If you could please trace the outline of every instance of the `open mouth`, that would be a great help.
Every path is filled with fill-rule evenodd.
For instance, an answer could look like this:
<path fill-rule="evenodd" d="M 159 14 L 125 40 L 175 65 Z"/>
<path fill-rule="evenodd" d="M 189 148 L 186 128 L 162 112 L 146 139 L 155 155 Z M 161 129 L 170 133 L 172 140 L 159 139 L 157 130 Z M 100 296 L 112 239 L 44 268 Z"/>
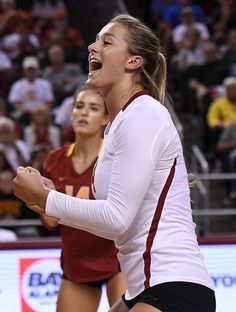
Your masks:
<path fill-rule="evenodd" d="M 96 59 L 91 59 L 90 62 L 90 70 L 93 72 L 101 69 L 102 67 L 102 63 Z"/>

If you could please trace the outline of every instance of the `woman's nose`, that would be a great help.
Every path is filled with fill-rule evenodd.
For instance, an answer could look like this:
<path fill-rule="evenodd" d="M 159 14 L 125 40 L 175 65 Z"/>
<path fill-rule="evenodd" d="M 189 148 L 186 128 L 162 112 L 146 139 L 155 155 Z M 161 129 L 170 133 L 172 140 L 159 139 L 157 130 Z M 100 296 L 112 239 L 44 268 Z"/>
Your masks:
<path fill-rule="evenodd" d="M 88 48 L 89 53 L 91 53 L 93 50 L 93 52 L 97 50 L 97 43 L 95 40 L 95 42 L 89 45 Z"/>
<path fill-rule="evenodd" d="M 89 108 L 85 107 L 84 107 L 81 112 L 82 115 L 88 115 L 89 111 Z"/>

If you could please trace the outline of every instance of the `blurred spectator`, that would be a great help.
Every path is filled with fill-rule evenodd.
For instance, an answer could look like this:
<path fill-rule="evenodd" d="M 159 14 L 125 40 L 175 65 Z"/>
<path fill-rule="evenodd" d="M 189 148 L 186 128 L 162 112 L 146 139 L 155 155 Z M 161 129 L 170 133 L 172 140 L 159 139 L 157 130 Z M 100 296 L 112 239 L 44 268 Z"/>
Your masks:
<path fill-rule="evenodd" d="M 7 159 L 4 151 L 0 149 L 0 172 L 6 170 L 11 170 L 12 168 L 10 164 Z"/>
<path fill-rule="evenodd" d="M 7 161 L 10 165 L 12 170 L 16 171 L 19 165 L 20 166 L 26 166 L 29 164 L 30 160 L 30 153 L 28 148 L 25 142 L 16 138 L 15 125 L 14 121 L 7 117 L 3 116 L 1 117 L 0 118 L 0 150 L 2 150 L 5 154 Z"/>
<path fill-rule="evenodd" d="M 30 161 L 30 154 L 26 144 L 23 141 L 16 139 L 15 130 L 15 125 L 14 121 L 5 116 L 1 116 L 0 119 L 0 219 L 8 219 L 31 218 L 36 216 L 30 212 L 30 213 L 23 202 L 14 196 L 12 188 L 12 181 L 15 176 L 17 168 L 21 165 L 24 166 L 29 165 Z M 18 236 L 11 231 L 8 232 L 0 228 L 0 240 L 4 240 L 8 239 L 13 240 Z"/>
<path fill-rule="evenodd" d="M 236 78 L 236 29 L 229 31 L 228 38 L 226 48 L 226 50 L 223 56 L 223 58 L 225 61 L 230 76 L 235 76 Z"/>
<path fill-rule="evenodd" d="M 13 107 L 13 116 L 18 120 L 24 125 L 28 123 L 29 119 L 30 111 L 34 108 L 44 105 L 49 109 L 53 106 L 54 96 L 53 92 L 52 87 L 49 81 L 43 78 L 39 77 L 39 67 L 38 58 L 31 56 L 27 56 L 23 61 L 23 66 L 24 77 L 15 82 L 11 87 L 9 93 L 8 100 Z"/>
<path fill-rule="evenodd" d="M 212 42 L 206 42 L 203 47 L 204 55 L 204 63 L 201 65 L 195 66 L 192 71 L 189 83 L 190 88 L 195 91 L 197 102 L 198 110 L 204 114 L 208 108 L 209 104 L 214 97 L 221 95 L 222 85 L 223 80 L 228 76 L 228 71 L 225 63 L 222 58 L 220 54 L 217 46 Z"/>
<path fill-rule="evenodd" d="M 16 6 L 16 4 L 15 0 L 1 0 L 0 3 L 1 11 L 2 13 L 5 12 L 12 10 L 15 10 Z"/>
<path fill-rule="evenodd" d="M 42 33 L 43 33 L 51 27 L 52 27 L 52 23 L 53 17 L 56 11 L 59 10 L 66 10 L 66 7 L 63 0 L 33 0 L 29 9 L 30 12 L 34 21 L 34 31 L 41 37 Z M 43 52 L 42 55 L 43 57 Z"/>
<path fill-rule="evenodd" d="M 217 149 L 218 149 L 221 161 L 221 168 L 223 172 L 228 172 L 235 173 L 236 171 L 236 121 L 234 121 L 224 128 L 221 133 L 219 139 L 217 143 Z M 226 188 L 226 198 L 228 198 L 230 202 L 231 201 L 236 199 L 236 186 L 235 181 L 227 180 L 224 184 Z"/>
<path fill-rule="evenodd" d="M 80 60 L 84 55 L 85 48 L 83 36 L 80 30 L 77 28 L 70 26 L 68 16 L 66 11 L 60 9 L 55 11 L 53 18 L 53 26 L 47 31 L 42 35 L 42 41 L 45 49 L 48 49 L 51 45 L 56 43 L 63 47 L 65 52 L 65 58 L 66 62 L 76 62 Z"/>
<path fill-rule="evenodd" d="M 171 59 L 171 72 L 176 86 L 180 89 L 181 97 L 181 106 L 183 111 L 186 112 L 190 111 L 194 114 L 194 107 L 190 106 L 191 100 L 191 95 L 188 86 L 188 82 L 192 72 L 194 66 L 198 65 L 202 65 L 204 62 L 203 41 L 200 37 L 199 33 L 197 29 L 193 27 L 188 27 L 185 32 L 184 36 L 184 40 L 182 42 L 182 47 L 178 51 Z"/>
<path fill-rule="evenodd" d="M 172 61 L 176 66 L 178 71 L 183 72 L 187 71 L 193 67 L 195 65 L 201 65 L 205 62 L 203 46 L 204 47 L 202 38 L 200 37 L 199 32 L 196 28 L 192 27 L 188 27 L 185 32 L 184 35 L 184 39 L 182 42 L 182 46 L 179 50 L 178 53 L 173 56 Z"/>
<path fill-rule="evenodd" d="M 205 15 L 204 17 L 204 12 L 201 7 L 197 4 L 194 4 L 193 1 L 189 0 L 178 0 L 178 1 L 167 8 L 163 17 L 164 22 L 168 24 L 172 27 L 176 27 L 177 25 L 181 24 L 181 12 L 183 8 L 187 7 L 191 7 L 193 12 L 196 18 L 196 21 L 199 22 L 203 23 L 204 21 Z"/>
<path fill-rule="evenodd" d="M 208 30 L 205 24 L 198 22 L 196 22 L 196 18 L 193 10 L 191 6 L 185 6 L 181 11 L 181 23 L 173 29 L 173 41 L 177 49 L 179 49 L 183 46 L 186 39 L 185 38 L 185 34 L 187 30 L 191 27 L 191 28 L 195 28 L 198 32 L 199 33 L 199 37 L 203 40 L 205 40 L 209 39 L 210 35 Z"/>
<path fill-rule="evenodd" d="M 16 5 L 15 0 L 0 0 L 0 26 L 3 21 L 3 17 L 4 18 L 6 19 L 7 15 L 13 16 L 15 14 L 16 10 Z M 11 12 L 12 14 L 9 13 Z M 1 26 L 0 28 L 1 30 Z"/>
<path fill-rule="evenodd" d="M 74 100 L 74 96 L 67 96 L 69 97 L 65 98 L 61 104 L 55 112 L 55 123 L 60 126 L 62 133 L 62 140 L 64 144 L 74 142 L 75 138 L 75 134 L 71 123 L 71 115 L 73 107 Z"/>
<path fill-rule="evenodd" d="M 69 96 L 65 98 L 55 112 L 55 123 L 59 125 L 63 128 L 71 125 L 71 114 L 73 106 L 74 96 Z"/>
<path fill-rule="evenodd" d="M 48 148 L 48 150 L 58 148 L 61 144 L 61 133 L 60 129 L 56 126 L 52 124 L 51 114 L 47 107 L 42 106 L 36 108 L 31 111 L 31 121 L 29 125 L 24 128 L 23 138 L 26 143 L 31 151 L 36 147 L 34 146 L 42 145 Z"/>
<path fill-rule="evenodd" d="M 18 219 L 25 219 L 38 218 L 33 211 L 29 213 L 29 210 L 22 201 L 13 194 L 13 178 L 15 177 L 15 173 L 10 170 L 5 170 L 0 172 L 0 219 L 9 219 L 13 220 Z M 13 227 L 14 231 L 18 237 L 24 237 L 28 236 L 32 237 L 35 236 L 39 236 L 39 232 L 37 227 L 28 225 L 30 226 L 18 227 Z"/>
<path fill-rule="evenodd" d="M 225 96 L 216 99 L 210 104 L 209 109 L 207 115 L 207 119 L 208 125 L 210 129 L 209 136 L 209 144 L 214 155 L 212 156 L 217 157 L 217 148 L 216 150 L 218 140 L 222 130 L 236 120 L 236 77 L 227 77 L 224 81 L 225 92 L 226 92 Z"/>
<path fill-rule="evenodd" d="M 1 50 L 0 51 L 0 68 L 1 74 L 8 70 L 12 69 L 12 62 L 8 55 L 8 54 Z"/>
<path fill-rule="evenodd" d="M 0 171 L 0 194 L 12 194 L 13 190 L 12 188 L 13 186 L 12 182 L 15 176 L 15 172 L 10 169 L 6 169 L 2 171 Z M 13 211 L 9 212 L 9 214 L 10 216 L 12 212 L 13 214 L 14 212 L 18 214 L 18 212 Z"/>
<path fill-rule="evenodd" d="M 24 206 L 24 203 L 14 196 L 12 186 L 13 188 L 13 183 L 12 183 L 14 176 L 15 178 L 15 173 L 11 170 L 5 170 L 0 172 L 0 218 L 3 219 L 15 219 L 20 218 L 22 214 L 22 210 Z"/>
<path fill-rule="evenodd" d="M 155 29 L 158 36 L 159 36 L 162 43 L 163 49 L 167 58 L 167 60 L 171 58 L 174 54 L 176 52 L 176 48 L 173 41 L 173 29 L 179 25 L 180 25 L 182 21 L 182 17 L 181 13 L 184 8 L 190 7 L 194 14 L 196 22 L 203 23 L 205 17 L 203 11 L 199 5 L 195 4 L 190 0 L 177 0 L 167 6 L 165 11 L 163 15 L 163 19 L 160 25 L 156 25 Z"/>
<path fill-rule="evenodd" d="M 40 171 L 41 174 L 43 174 L 43 164 L 49 152 L 48 146 L 43 145 L 39 144 L 34 146 L 31 151 L 31 163 L 30 165 L 34 168 Z"/>
<path fill-rule="evenodd" d="M 34 19 L 52 19 L 56 11 L 61 10 L 66 10 L 66 7 L 64 1 L 60 0 L 33 0 L 32 2 L 31 11 L 30 9 L 31 14 Z"/>
<path fill-rule="evenodd" d="M 163 31 L 165 26 L 163 20 L 165 13 L 172 5 L 177 3 L 177 0 L 152 0 L 150 4 L 150 17 L 154 25 L 153 27 L 155 31 L 159 36 Z"/>
<path fill-rule="evenodd" d="M 6 97 L 6 96 L 12 80 L 14 76 L 14 67 L 11 60 L 8 55 L 8 54 L 1 50 L 0 51 L 0 96 Z"/>
<path fill-rule="evenodd" d="M 150 4 L 151 15 L 156 22 L 162 21 L 165 14 L 167 10 L 178 2 L 177 0 L 152 0 Z"/>
<path fill-rule="evenodd" d="M 18 21 L 23 19 L 24 20 L 30 20 L 30 14 L 27 12 L 21 9 L 16 9 L 16 1 L 14 0 L 0 0 L 0 10 L 1 8 L 0 15 L 0 37 L 11 33 L 14 32 L 15 27 Z"/>
<path fill-rule="evenodd" d="M 218 127 L 225 128 L 223 127 L 227 126 L 234 121 L 236 121 L 236 77 L 227 77 L 224 81 L 223 83 L 225 88 L 225 92 L 226 92 L 225 96 L 217 98 L 210 104 L 207 116 L 208 118 L 208 123 L 211 128 Z"/>
<path fill-rule="evenodd" d="M 5 100 L 4 97 L 0 97 L 0 116 L 7 116 L 8 114 L 7 109 L 7 105 Z"/>
<path fill-rule="evenodd" d="M 207 119 L 207 113 L 210 103 L 216 98 L 221 96 L 225 94 L 225 90 L 222 84 L 224 79 L 228 76 L 228 72 L 227 67 L 219 52 L 218 47 L 212 42 L 204 43 L 204 57 L 205 61 L 202 65 L 194 66 L 191 72 L 189 83 L 190 93 L 189 91 L 191 102 L 195 107 L 196 113 L 200 116 L 200 120 L 203 146 L 202 147 L 205 152 L 209 154 L 209 160 L 214 157 L 211 156 L 211 150 L 209 142 L 211 136 L 209 132 L 209 127 Z M 215 146 L 215 141 L 212 145 Z"/>
<path fill-rule="evenodd" d="M 226 39 L 226 37 L 229 31 L 236 28 L 236 5 L 234 0 L 218 0 L 218 6 L 216 6 L 211 15 L 210 20 L 210 25 L 212 33 L 212 39 L 220 44 L 224 43 Z"/>
<path fill-rule="evenodd" d="M 31 55 L 36 55 L 39 50 L 40 50 L 41 46 L 40 42 L 36 34 L 32 33 L 32 25 L 31 21 L 28 21 L 23 19 L 19 19 L 15 26 L 15 30 L 11 33 L 3 37 L 1 43 L 2 49 L 7 52 L 12 61 L 19 67 L 24 57 Z"/>
<path fill-rule="evenodd" d="M 5 98 L 1 97 L 0 98 L 0 117 L 3 116 L 8 117 L 9 115 L 8 106 L 5 100 Z M 13 121 L 15 122 L 15 129 L 16 137 L 19 138 L 21 134 L 20 131 L 20 126 L 17 121 Z"/>
<path fill-rule="evenodd" d="M 49 65 L 44 70 L 42 74 L 43 77 L 51 82 L 56 100 L 56 106 L 67 96 L 70 94 L 73 94 L 78 87 L 84 84 L 87 79 L 87 75 L 83 74 L 81 69 L 78 64 L 66 63 L 64 59 L 65 55 L 64 54 L 64 50 L 59 44 L 53 44 L 48 50 Z"/>
<path fill-rule="evenodd" d="M 2 97 L 0 97 L 0 116 L 6 116 L 7 114 L 7 109 L 6 105 L 7 107 L 5 99 Z"/>

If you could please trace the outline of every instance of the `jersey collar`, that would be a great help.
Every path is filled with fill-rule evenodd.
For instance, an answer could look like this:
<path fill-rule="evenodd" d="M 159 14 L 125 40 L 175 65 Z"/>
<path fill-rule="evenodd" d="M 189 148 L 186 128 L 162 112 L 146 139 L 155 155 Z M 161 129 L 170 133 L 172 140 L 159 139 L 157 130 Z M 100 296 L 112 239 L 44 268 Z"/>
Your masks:
<path fill-rule="evenodd" d="M 124 111 L 133 100 L 142 95 L 148 95 L 148 92 L 144 90 L 140 91 L 139 91 L 132 96 L 124 106 L 123 105 L 122 111 Z"/>

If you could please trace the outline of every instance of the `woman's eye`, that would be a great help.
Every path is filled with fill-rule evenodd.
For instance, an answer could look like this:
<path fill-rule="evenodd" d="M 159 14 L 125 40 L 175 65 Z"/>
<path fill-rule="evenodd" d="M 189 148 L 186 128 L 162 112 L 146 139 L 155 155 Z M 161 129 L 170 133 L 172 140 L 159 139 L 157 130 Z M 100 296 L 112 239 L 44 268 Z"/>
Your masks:
<path fill-rule="evenodd" d="M 104 40 L 103 43 L 104 45 L 108 45 L 112 43 L 111 42 Z"/>

